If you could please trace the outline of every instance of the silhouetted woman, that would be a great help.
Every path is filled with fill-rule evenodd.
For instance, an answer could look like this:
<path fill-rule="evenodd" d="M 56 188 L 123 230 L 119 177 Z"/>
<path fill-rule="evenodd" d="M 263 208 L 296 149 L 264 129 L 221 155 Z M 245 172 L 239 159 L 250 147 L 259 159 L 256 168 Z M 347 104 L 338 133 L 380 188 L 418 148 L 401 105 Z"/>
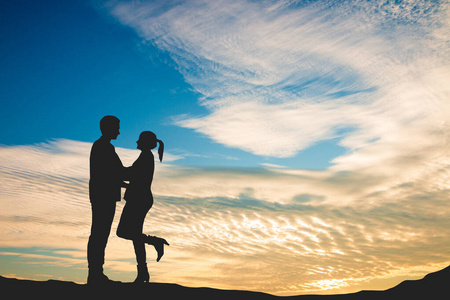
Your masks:
<path fill-rule="evenodd" d="M 164 254 L 164 244 L 169 245 L 165 239 L 146 235 L 142 233 L 144 220 L 147 213 L 153 204 L 153 198 L 151 190 L 151 184 L 153 179 L 154 169 L 154 157 L 151 151 L 159 144 L 158 152 L 160 161 L 162 161 L 164 146 L 163 142 L 157 139 L 155 134 L 149 131 L 145 131 L 141 133 L 137 142 L 137 148 L 141 150 L 141 154 L 131 167 L 126 170 L 130 182 L 126 190 L 124 197 L 126 201 L 121 217 L 117 231 L 119 237 L 133 241 L 136 257 L 138 274 L 135 283 L 149 282 L 149 275 L 146 262 L 146 258 L 145 243 L 155 246 L 158 255 L 157 260 L 158 262 Z"/>

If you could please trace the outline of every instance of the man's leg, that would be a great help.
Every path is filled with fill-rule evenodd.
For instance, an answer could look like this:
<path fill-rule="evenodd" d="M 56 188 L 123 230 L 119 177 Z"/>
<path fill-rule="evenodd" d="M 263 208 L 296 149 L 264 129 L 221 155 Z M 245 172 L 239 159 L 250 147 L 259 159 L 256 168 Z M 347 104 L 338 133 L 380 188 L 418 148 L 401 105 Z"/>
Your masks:
<path fill-rule="evenodd" d="M 114 217 L 116 204 L 116 203 L 112 201 L 108 203 L 96 203 L 91 205 L 92 211 L 92 219 L 91 234 L 89 238 L 87 253 L 89 272 L 89 279 L 94 280 L 97 278 L 105 277 L 103 274 L 103 269 L 105 250 Z"/>

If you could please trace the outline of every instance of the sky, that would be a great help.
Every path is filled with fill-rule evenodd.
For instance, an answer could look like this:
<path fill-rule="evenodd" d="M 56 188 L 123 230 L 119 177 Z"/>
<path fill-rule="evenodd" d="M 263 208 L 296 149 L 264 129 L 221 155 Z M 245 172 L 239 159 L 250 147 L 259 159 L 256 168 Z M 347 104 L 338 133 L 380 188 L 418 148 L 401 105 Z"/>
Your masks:
<path fill-rule="evenodd" d="M 170 244 L 162 261 L 155 263 L 156 255 L 148 248 L 148 262 L 152 281 L 218 288 L 260 291 L 278 295 L 351 293 L 364 289 L 387 289 L 406 279 L 416 279 L 450 265 L 449 146 L 450 82 L 450 7 L 447 1 L 248 1 L 240 0 L 108 1 L 48 1 L 7 0 L 0 3 L 0 244 L 0 275 L 41 280 L 54 279 L 87 282 L 86 248 L 91 219 L 88 192 L 90 146 L 100 136 L 99 121 L 105 114 L 119 117 L 121 134 L 113 143 L 124 165 L 131 165 L 139 154 L 135 143 L 141 131 L 152 130 L 165 144 L 165 161 L 157 162 L 153 187 L 155 202 L 146 219 L 143 232 L 166 238 Z M 119 202 L 106 253 L 105 273 L 113 280 L 134 281 L 136 269 L 132 244 L 115 236 L 115 230 L 125 201 Z"/>

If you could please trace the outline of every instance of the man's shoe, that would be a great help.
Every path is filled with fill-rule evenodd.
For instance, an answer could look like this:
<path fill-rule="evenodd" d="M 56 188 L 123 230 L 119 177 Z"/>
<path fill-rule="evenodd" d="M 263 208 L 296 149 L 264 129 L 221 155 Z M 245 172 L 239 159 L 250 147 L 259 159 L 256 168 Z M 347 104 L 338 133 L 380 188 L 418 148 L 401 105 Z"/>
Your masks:
<path fill-rule="evenodd" d="M 89 285 L 103 285 L 108 284 L 113 282 L 107 276 L 102 273 L 92 273 L 90 272 L 88 276 L 87 283 Z"/>

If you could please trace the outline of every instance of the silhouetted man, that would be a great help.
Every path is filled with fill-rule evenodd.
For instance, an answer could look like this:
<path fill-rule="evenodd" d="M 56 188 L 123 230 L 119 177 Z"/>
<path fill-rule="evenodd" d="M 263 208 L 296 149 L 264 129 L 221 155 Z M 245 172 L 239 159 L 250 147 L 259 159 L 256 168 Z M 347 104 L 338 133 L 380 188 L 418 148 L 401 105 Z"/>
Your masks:
<path fill-rule="evenodd" d="M 104 116 L 100 122 L 100 129 L 103 135 L 93 144 L 90 155 L 90 170 L 89 193 L 92 211 L 92 225 L 87 250 L 88 265 L 89 269 L 88 284 L 99 284 L 109 282 L 108 278 L 103 272 L 105 249 L 110 232 L 115 212 L 116 202 L 121 200 L 121 188 L 124 184 L 123 179 L 124 168 L 120 159 L 116 153 L 114 146 L 110 143 L 111 139 L 116 139 L 119 134 L 120 120 L 113 116 Z"/>

